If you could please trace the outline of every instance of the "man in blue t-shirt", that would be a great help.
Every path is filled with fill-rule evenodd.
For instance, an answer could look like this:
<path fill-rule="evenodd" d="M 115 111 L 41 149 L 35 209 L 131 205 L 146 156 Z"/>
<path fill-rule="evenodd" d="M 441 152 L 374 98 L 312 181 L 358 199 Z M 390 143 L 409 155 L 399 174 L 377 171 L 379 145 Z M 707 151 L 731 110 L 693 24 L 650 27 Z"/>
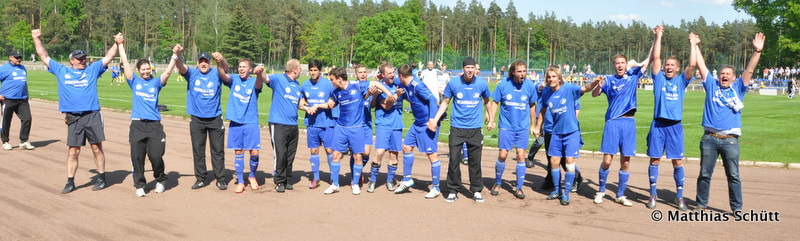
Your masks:
<path fill-rule="evenodd" d="M 210 149 L 212 166 L 216 180 L 216 186 L 221 190 L 227 190 L 227 180 L 225 180 L 224 143 L 225 129 L 221 114 L 220 99 L 222 84 L 217 69 L 211 68 L 212 56 L 207 52 L 201 52 L 197 57 L 197 64 L 196 68 L 187 67 L 183 62 L 182 57 L 183 47 L 178 44 L 177 53 L 176 68 L 187 81 L 186 112 L 191 116 L 190 127 L 194 166 L 196 181 L 190 188 L 197 189 L 205 186 L 206 175 L 207 171 L 205 157 L 206 143 L 208 139 Z"/>
<path fill-rule="evenodd" d="M 621 154 L 620 159 L 619 182 L 616 202 L 629 207 L 633 205 L 625 195 L 628 180 L 630 176 L 628 169 L 630 162 L 630 157 L 635 156 L 636 142 L 636 128 L 634 118 L 637 108 L 636 93 L 639 81 L 652 58 L 648 56 L 641 66 L 633 66 L 628 70 L 627 56 L 618 54 L 612 57 L 616 73 L 612 75 L 606 75 L 604 80 L 600 82 L 600 88 L 593 89 L 592 96 L 597 98 L 602 92 L 607 96 L 608 106 L 605 116 L 605 123 L 600 150 L 604 155 L 599 172 L 599 190 L 595 197 L 595 203 L 602 203 L 609 170 L 613 158 L 618 152 Z M 652 55 L 652 51 L 648 52 Z"/>
<path fill-rule="evenodd" d="M 484 107 L 490 111 L 489 89 L 485 80 L 477 77 L 475 73 L 476 61 L 471 57 L 467 57 L 462 62 L 463 75 L 452 79 L 447 85 L 444 91 L 445 98 L 441 101 L 438 111 L 434 119 L 438 121 L 447 109 L 451 99 L 453 100 L 453 106 L 449 139 L 450 160 L 447 175 L 447 185 L 450 192 L 445 201 L 452 202 L 457 199 L 457 194 L 462 189 L 461 174 L 459 163 L 459 157 L 463 156 L 462 151 L 462 145 L 466 143 L 469 154 L 467 158 L 469 168 L 470 190 L 473 194 L 473 199 L 477 202 L 484 202 L 481 192 L 483 188 L 482 181 L 481 160 L 483 141 L 482 129 L 484 114 Z"/>
<path fill-rule="evenodd" d="M 236 173 L 237 185 L 234 190 L 237 193 L 241 193 L 245 190 L 244 173 L 244 151 L 248 151 L 250 155 L 249 162 L 250 172 L 248 176 L 249 187 L 253 190 L 259 190 L 259 185 L 255 176 L 259 165 L 260 135 L 260 130 L 258 110 L 258 98 L 262 90 L 264 66 L 259 66 L 254 69 L 252 60 L 248 58 L 242 58 L 238 60 L 237 69 L 237 74 L 227 74 L 228 65 L 227 61 L 218 51 L 211 55 L 217 61 L 219 77 L 224 85 L 231 89 L 226 110 L 226 117 L 230 121 L 228 131 L 228 149 L 234 149 L 235 154 L 234 165 Z M 257 77 L 250 76 L 251 69 Z"/>
<path fill-rule="evenodd" d="M 397 100 L 391 106 L 387 95 L 382 93 L 373 96 L 371 103 L 375 108 L 376 138 L 375 142 L 377 157 L 372 161 L 367 191 L 371 193 L 376 189 L 377 177 L 384 154 L 388 150 L 390 157 L 387 167 L 387 173 L 386 186 L 389 191 L 394 191 L 396 184 L 394 179 L 397 168 L 399 153 L 402 148 L 402 130 L 404 127 L 402 120 L 402 114 L 404 90 L 395 83 L 395 70 L 391 63 L 384 63 L 379 66 L 378 70 L 379 72 L 378 77 L 381 81 L 380 83 L 392 93 Z"/>
<path fill-rule="evenodd" d="M 272 89 L 271 106 L 268 120 L 270 127 L 270 132 L 271 143 L 274 153 L 275 168 L 273 181 L 276 185 L 276 191 L 282 194 L 286 190 L 293 190 L 292 178 L 291 177 L 299 137 L 298 120 L 298 114 L 299 102 L 302 97 L 300 89 L 300 85 L 297 81 L 300 75 L 301 67 L 299 60 L 295 59 L 289 59 L 285 66 L 285 73 L 281 74 L 274 74 L 264 77 L 265 84 Z"/>
<path fill-rule="evenodd" d="M 740 78 L 736 78 L 733 66 L 722 66 L 718 80 L 711 76 L 697 44 L 692 45 L 695 49 L 697 58 L 697 64 L 704 82 L 704 87 L 706 94 L 702 123 L 704 130 L 700 145 L 701 156 L 700 171 L 697 182 L 697 193 L 696 197 L 697 207 L 703 209 L 708 208 L 710 182 L 716 163 L 717 158 L 721 157 L 728 183 L 729 202 L 731 210 L 735 212 L 741 212 L 743 203 L 739 170 L 739 156 L 740 150 L 739 137 L 742 133 L 741 129 L 742 125 L 741 117 L 744 106 L 743 101 L 748 85 L 753 83 L 752 76 L 759 61 L 764 44 L 765 36 L 759 32 L 752 41 L 753 46 L 755 50 Z M 700 42 L 699 37 L 694 36 L 696 44 Z"/>
<path fill-rule="evenodd" d="M 111 78 L 110 85 L 112 85 L 116 82 L 118 86 L 120 81 L 119 76 L 121 71 L 117 64 L 115 62 L 111 68 Z"/>
<path fill-rule="evenodd" d="M 97 82 L 100 76 L 106 69 L 107 64 L 111 62 L 117 53 L 118 48 L 117 44 L 124 42 L 123 34 L 119 33 L 114 36 L 116 44 L 112 45 L 102 59 L 87 66 L 86 60 L 87 54 L 81 50 L 73 50 L 69 56 L 70 67 L 66 67 L 50 57 L 41 40 L 41 30 L 35 29 L 31 31 L 36 51 L 42 61 L 48 67 L 48 71 L 56 76 L 58 82 L 59 98 L 59 111 L 65 114 L 65 122 L 68 127 L 67 145 L 69 146 L 69 154 L 67 159 L 68 181 L 62 190 L 63 194 L 69 193 L 75 190 L 74 176 L 77 171 L 81 147 L 88 141 L 91 147 L 98 173 L 97 178 L 92 190 L 100 190 L 106 188 L 105 169 L 105 157 L 101 143 L 105 140 L 103 122 L 97 92 Z"/>
<path fill-rule="evenodd" d="M 9 54 L 9 62 L 0 67 L 0 83 L 2 87 L 0 90 L 0 109 L 2 118 L 0 130 L 2 141 L 2 148 L 5 150 L 12 150 L 12 146 L 9 142 L 10 128 L 13 115 L 15 112 L 20 121 L 21 126 L 19 135 L 20 141 L 19 148 L 25 150 L 31 150 L 35 147 L 28 141 L 32 120 L 28 98 L 29 98 L 27 84 L 27 69 L 21 64 L 22 56 L 18 51 L 11 51 Z"/>
<path fill-rule="evenodd" d="M 363 129 L 364 151 L 362 154 L 362 166 L 369 162 L 370 158 L 371 151 L 373 143 L 373 130 L 372 126 L 373 124 L 371 111 L 372 107 L 370 104 L 374 96 L 370 95 L 365 100 L 363 104 L 364 124 Z M 356 81 L 363 82 L 367 82 L 368 72 L 366 66 L 361 64 L 357 64 L 354 68 L 356 72 Z M 350 161 L 350 165 L 351 171 L 353 171 L 355 160 L 354 155 L 351 155 Z M 359 180 L 359 185 L 363 182 L 363 178 Z"/>
<path fill-rule="evenodd" d="M 307 135 L 306 142 L 310 152 L 310 160 L 312 172 L 312 179 L 308 189 L 314 189 L 319 186 L 320 176 L 320 164 L 319 147 L 324 144 L 327 162 L 330 166 L 333 158 L 332 139 L 335 122 L 332 110 L 325 109 L 312 114 L 306 113 L 304 119 Z M 315 59 L 309 60 L 308 69 L 310 78 L 301 85 L 301 92 L 303 95 L 299 102 L 301 107 L 311 105 L 326 103 L 331 97 L 334 87 L 330 80 L 321 76 L 321 70 L 322 62 Z M 306 108 L 300 108 L 302 111 Z"/>
<path fill-rule="evenodd" d="M 663 27 L 659 25 L 655 28 L 656 38 L 653 56 L 653 71 L 654 115 L 647 138 L 647 154 L 650 158 L 648 173 L 650 185 L 650 197 L 646 206 L 651 209 L 655 209 L 657 198 L 657 188 L 658 168 L 662 154 L 666 153 L 666 157 L 672 160 L 673 168 L 673 175 L 676 185 L 676 196 L 675 203 L 680 211 L 686 211 L 687 207 L 683 198 L 684 172 L 682 160 L 684 156 L 684 130 L 681 122 L 685 89 L 691 81 L 691 75 L 696 65 L 696 60 L 694 48 L 695 42 L 691 42 L 690 63 L 682 73 L 680 73 L 680 64 L 676 56 L 667 57 L 662 71 L 662 61 L 660 57 L 661 49 L 661 40 L 663 33 Z"/>
<path fill-rule="evenodd" d="M 523 61 L 515 61 L 510 65 L 508 79 L 500 82 L 492 95 L 494 102 L 492 108 L 490 108 L 488 128 L 490 132 L 495 126 L 495 117 L 498 107 L 500 108 L 499 153 L 495 166 L 495 183 L 489 193 L 495 196 L 499 193 L 508 152 L 516 148 L 517 159 L 516 168 L 516 184 L 515 197 L 521 199 L 526 198 L 522 190 L 526 172 L 525 159 L 525 152 L 530 134 L 539 137 L 539 129 L 531 123 L 536 123 L 536 102 L 538 98 L 537 90 L 533 82 L 525 80 L 526 66 Z"/>

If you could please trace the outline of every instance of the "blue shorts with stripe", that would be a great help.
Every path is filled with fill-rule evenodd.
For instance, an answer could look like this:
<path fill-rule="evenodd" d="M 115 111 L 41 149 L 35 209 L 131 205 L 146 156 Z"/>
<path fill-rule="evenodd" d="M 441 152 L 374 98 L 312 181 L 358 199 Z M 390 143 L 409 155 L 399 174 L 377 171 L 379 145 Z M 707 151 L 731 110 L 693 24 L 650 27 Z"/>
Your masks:
<path fill-rule="evenodd" d="M 364 125 L 364 145 L 373 145 L 373 138 L 372 134 L 373 134 L 372 126 L 370 125 Z"/>
<path fill-rule="evenodd" d="M 381 149 L 390 151 L 394 151 L 398 152 L 402 150 L 402 130 L 400 129 L 395 130 L 389 128 L 385 128 L 378 126 L 376 129 L 375 137 L 376 135 L 375 145 L 376 149 Z"/>
<path fill-rule="evenodd" d="M 636 148 L 636 127 L 634 118 L 630 117 L 621 117 L 609 120 L 605 124 L 600 151 L 605 154 L 609 154 L 614 155 L 620 152 L 622 156 L 635 156 Z"/>
<path fill-rule="evenodd" d="M 314 149 L 319 147 L 325 145 L 326 148 L 330 148 L 332 145 L 333 136 L 334 132 L 334 127 L 307 127 L 307 147 L 310 149 Z"/>
<path fill-rule="evenodd" d="M 576 131 L 568 134 L 552 134 L 551 137 L 550 143 L 547 144 L 548 151 L 548 155 L 552 156 L 571 157 L 579 158 L 579 151 L 583 144 L 582 137 L 581 139 L 580 131 Z"/>
<path fill-rule="evenodd" d="M 530 136 L 530 130 L 524 130 L 514 131 L 506 129 L 501 128 L 499 131 L 498 142 L 498 148 L 502 150 L 511 150 L 516 147 L 517 148 L 527 149 L 528 145 L 528 140 Z"/>
<path fill-rule="evenodd" d="M 412 125 L 407 133 L 405 138 L 403 144 L 404 145 L 415 147 L 420 151 L 430 154 L 431 153 L 437 153 L 438 149 L 438 136 L 440 127 L 437 127 L 436 132 L 430 131 L 426 125 L 420 126 Z"/>
<path fill-rule="evenodd" d="M 260 126 L 256 123 L 242 124 L 231 121 L 229 124 L 228 133 L 228 141 L 227 148 L 237 150 L 260 150 Z"/>
<path fill-rule="evenodd" d="M 335 151 L 340 152 L 346 152 L 349 147 L 352 151 L 352 153 L 360 154 L 365 152 L 364 130 L 363 126 L 348 127 L 337 125 L 334 129 L 333 139 L 331 148 Z"/>
<path fill-rule="evenodd" d="M 650 131 L 647 137 L 647 155 L 652 158 L 660 158 L 666 150 L 666 155 L 668 159 L 680 159 L 684 158 L 684 134 L 682 124 L 680 121 L 666 121 L 655 119 L 651 124 Z"/>

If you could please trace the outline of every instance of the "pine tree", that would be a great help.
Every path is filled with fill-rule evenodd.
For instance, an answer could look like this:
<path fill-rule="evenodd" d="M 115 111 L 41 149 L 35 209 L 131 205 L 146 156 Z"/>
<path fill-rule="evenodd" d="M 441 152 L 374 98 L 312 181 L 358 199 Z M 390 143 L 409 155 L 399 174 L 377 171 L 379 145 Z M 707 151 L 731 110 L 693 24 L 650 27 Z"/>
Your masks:
<path fill-rule="evenodd" d="M 231 19 L 222 38 L 222 42 L 220 48 L 220 52 L 227 58 L 229 63 L 234 63 L 242 58 L 250 58 L 254 60 L 259 56 L 257 52 L 258 46 L 257 32 L 253 23 L 249 20 L 247 15 L 243 6 L 237 4 L 233 11 Z"/>

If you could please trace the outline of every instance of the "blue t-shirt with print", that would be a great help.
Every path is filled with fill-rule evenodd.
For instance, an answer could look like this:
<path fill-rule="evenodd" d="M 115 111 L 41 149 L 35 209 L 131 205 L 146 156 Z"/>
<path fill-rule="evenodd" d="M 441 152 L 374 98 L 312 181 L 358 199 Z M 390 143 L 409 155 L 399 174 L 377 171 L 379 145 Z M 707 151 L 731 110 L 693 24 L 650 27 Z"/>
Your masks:
<path fill-rule="evenodd" d="M 310 79 L 302 83 L 301 88 L 301 92 L 309 106 L 327 103 L 329 99 L 331 99 L 334 88 L 331 81 L 321 76 L 315 83 Z M 333 113 L 335 109 L 338 113 L 338 108 L 332 109 L 319 109 L 314 115 L 306 113 L 304 119 L 304 125 L 311 127 L 331 127 L 335 125 Z"/>
<path fill-rule="evenodd" d="M 0 95 L 7 99 L 28 99 L 27 78 L 27 72 L 26 68 L 22 65 L 14 65 L 9 62 L 1 66 L 0 67 L 0 83 L 2 84 L 2 88 L 0 88 Z"/>
<path fill-rule="evenodd" d="M 131 89 L 133 95 L 131 119 L 152 120 L 161 120 L 160 113 L 157 108 L 159 95 L 160 91 L 163 87 L 159 77 L 153 78 L 146 80 L 134 74 L 132 79 L 125 79 Z"/>
<path fill-rule="evenodd" d="M 231 89 L 226 111 L 226 119 L 241 124 L 259 124 L 258 109 L 258 98 L 261 92 L 261 89 L 256 89 L 256 77 L 249 76 L 249 79 L 243 79 L 237 74 L 229 74 L 231 80 L 227 83 L 222 83 Z"/>
<path fill-rule="evenodd" d="M 221 89 L 222 84 L 217 69 L 212 68 L 206 73 L 202 73 L 199 69 L 190 67 L 183 76 L 187 81 L 187 93 L 186 108 L 187 114 L 203 118 L 213 118 L 221 115 L 222 112 L 220 103 Z"/>
<path fill-rule="evenodd" d="M 333 92 L 333 101 L 339 106 L 340 114 L 339 118 L 337 120 L 337 124 L 341 126 L 350 127 L 361 126 L 365 125 L 364 113 L 364 108 L 363 108 L 365 100 L 364 98 L 368 93 L 369 81 L 349 81 L 346 89 L 342 89 L 336 88 Z"/>
<path fill-rule="evenodd" d="M 377 96 L 377 102 L 375 109 L 375 122 L 376 126 L 388 129 L 397 130 L 401 129 L 405 126 L 402 121 L 402 115 L 403 103 L 404 95 L 399 97 L 397 101 L 391 106 L 385 109 L 381 106 L 381 102 L 388 97 L 385 93 L 381 93 L 381 94 Z M 396 94 L 398 86 L 393 83 L 388 85 L 383 82 L 379 83 L 385 86 L 392 94 Z"/>
<path fill-rule="evenodd" d="M 514 131 L 527 130 L 530 126 L 531 122 L 530 113 L 531 109 L 530 105 L 537 102 L 538 97 L 537 92 L 533 82 L 526 79 L 521 83 L 516 83 L 510 78 L 506 78 L 506 81 L 501 81 L 495 90 L 492 94 L 492 99 L 499 103 L 500 111 L 500 117 L 499 128 Z"/>
<path fill-rule="evenodd" d="M 630 69 L 627 73 L 620 77 L 615 75 L 607 75 L 604 83 L 601 87 L 602 92 L 606 94 L 608 102 L 608 106 L 605 118 L 606 121 L 619 117 L 632 110 L 637 108 L 636 92 L 639 79 L 642 77 L 641 67 L 635 67 Z"/>
<path fill-rule="evenodd" d="M 298 103 L 302 95 L 300 91 L 300 84 L 295 80 L 291 79 L 286 73 L 282 74 L 277 74 L 269 75 L 269 82 L 268 86 L 273 90 L 271 101 L 271 105 L 269 117 L 269 123 L 272 123 L 286 125 L 298 125 Z"/>
<path fill-rule="evenodd" d="M 100 111 L 97 88 L 97 81 L 100 76 L 106 69 L 103 65 L 102 61 L 97 61 L 89 65 L 84 70 L 79 70 L 64 66 L 51 58 L 48 64 L 50 73 L 52 73 L 57 77 L 59 93 L 59 112 L 75 112 L 96 111 Z"/>
<path fill-rule="evenodd" d="M 437 100 L 433 93 L 422 83 L 418 79 L 414 78 L 407 86 L 403 85 L 397 85 L 405 90 L 404 97 L 409 103 L 415 119 L 414 124 L 416 126 L 426 126 L 429 120 L 434 118 L 438 110 Z M 395 82 L 400 83 L 399 79 L 396 78 Z"/>
<path fill-rule="evenodd" d="M 660 73 L 653 75 L 654 107 L 654 119 L 660 118 L 663 119 L 678 121 L 682 120 L 683 104 L 685 89 L 691 81 L 686 79 L 684 74 L 677 75 L 668 80 L 663 71 L 658 72 Z"/>
<path fill-rule="evenodd" d="M 550 118 L 552 121 L 552 134 L 568 134 L 579 130 L 579 123 L 575 111 L 575 102 L 582 96 L 581 87 L 568 83 L 564 83 L 558 90 L 554 91 L 547 85 L 542 92 L 542 104 L 546 111 L 545 115 L 550 115 L 544 118 Z"/>
<path fill-rule="evenodd" d="M 471 129 L 482 127 L 484 115 L 483 102 L 483 98 L 487 98 L 491 95 L 488 86 L 483 79 L 476 77 L 470 82 L 465 81 L 462 75 L 452 79 L 447 85 L 444 91 L 445 97 L 450 98 L 453 103 L 453 114 L 451 118 L 451 126 L 458 128 Z"/>
<path fill-rule="evenodd" d="M 741 118 L 741 108 L 738 112 L 733 108 L 737 103 L 741 105 L 747 90 L 747 86 L 741 78 L 736 79 L 729 88 L 721 88 L 719 81 L 709 74 L 704 82 L 704 86 L 706 93 L 705 104 L 702 121 L 702 126 L 712 128 L 718 130 L 723 131 L 742 127 Z"/>

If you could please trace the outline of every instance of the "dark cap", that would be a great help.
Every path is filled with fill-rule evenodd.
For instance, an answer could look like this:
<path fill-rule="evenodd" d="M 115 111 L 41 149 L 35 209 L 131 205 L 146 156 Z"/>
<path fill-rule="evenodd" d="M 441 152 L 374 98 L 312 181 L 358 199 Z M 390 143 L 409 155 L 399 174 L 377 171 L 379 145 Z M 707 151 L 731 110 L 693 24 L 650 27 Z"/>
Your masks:
<path fill-rule="evenodd" d="M 85 57 L 86 55 L 86 53 L 84 51 L 80 50 L 74 50 L 70 53 L 69 57 L 70 59 L 77 58 Z"/>
<path fill-rule="evenodd" d="M 22 56 L 19 51 L 17 51 L 13 50 L 9 52 L 8 56 L 11 56 L 17 58 L 21 58 Z"/>
<path fill-rule="evenodd" d="M 199 52 L 197 59 L 200 60 L 198 59 L 203 59 L 203 58 L 210 61 L 211 59 L 211 55 L 207 52 L 201 52 L 200 54 Z"/>
<path fill-rule="evenodd" d="M 475 59 L 471 57 L 468 57 L 464 59 L 462 63 L 462 67 L 464 67 L 468 65 L 476 65 Z"/>

